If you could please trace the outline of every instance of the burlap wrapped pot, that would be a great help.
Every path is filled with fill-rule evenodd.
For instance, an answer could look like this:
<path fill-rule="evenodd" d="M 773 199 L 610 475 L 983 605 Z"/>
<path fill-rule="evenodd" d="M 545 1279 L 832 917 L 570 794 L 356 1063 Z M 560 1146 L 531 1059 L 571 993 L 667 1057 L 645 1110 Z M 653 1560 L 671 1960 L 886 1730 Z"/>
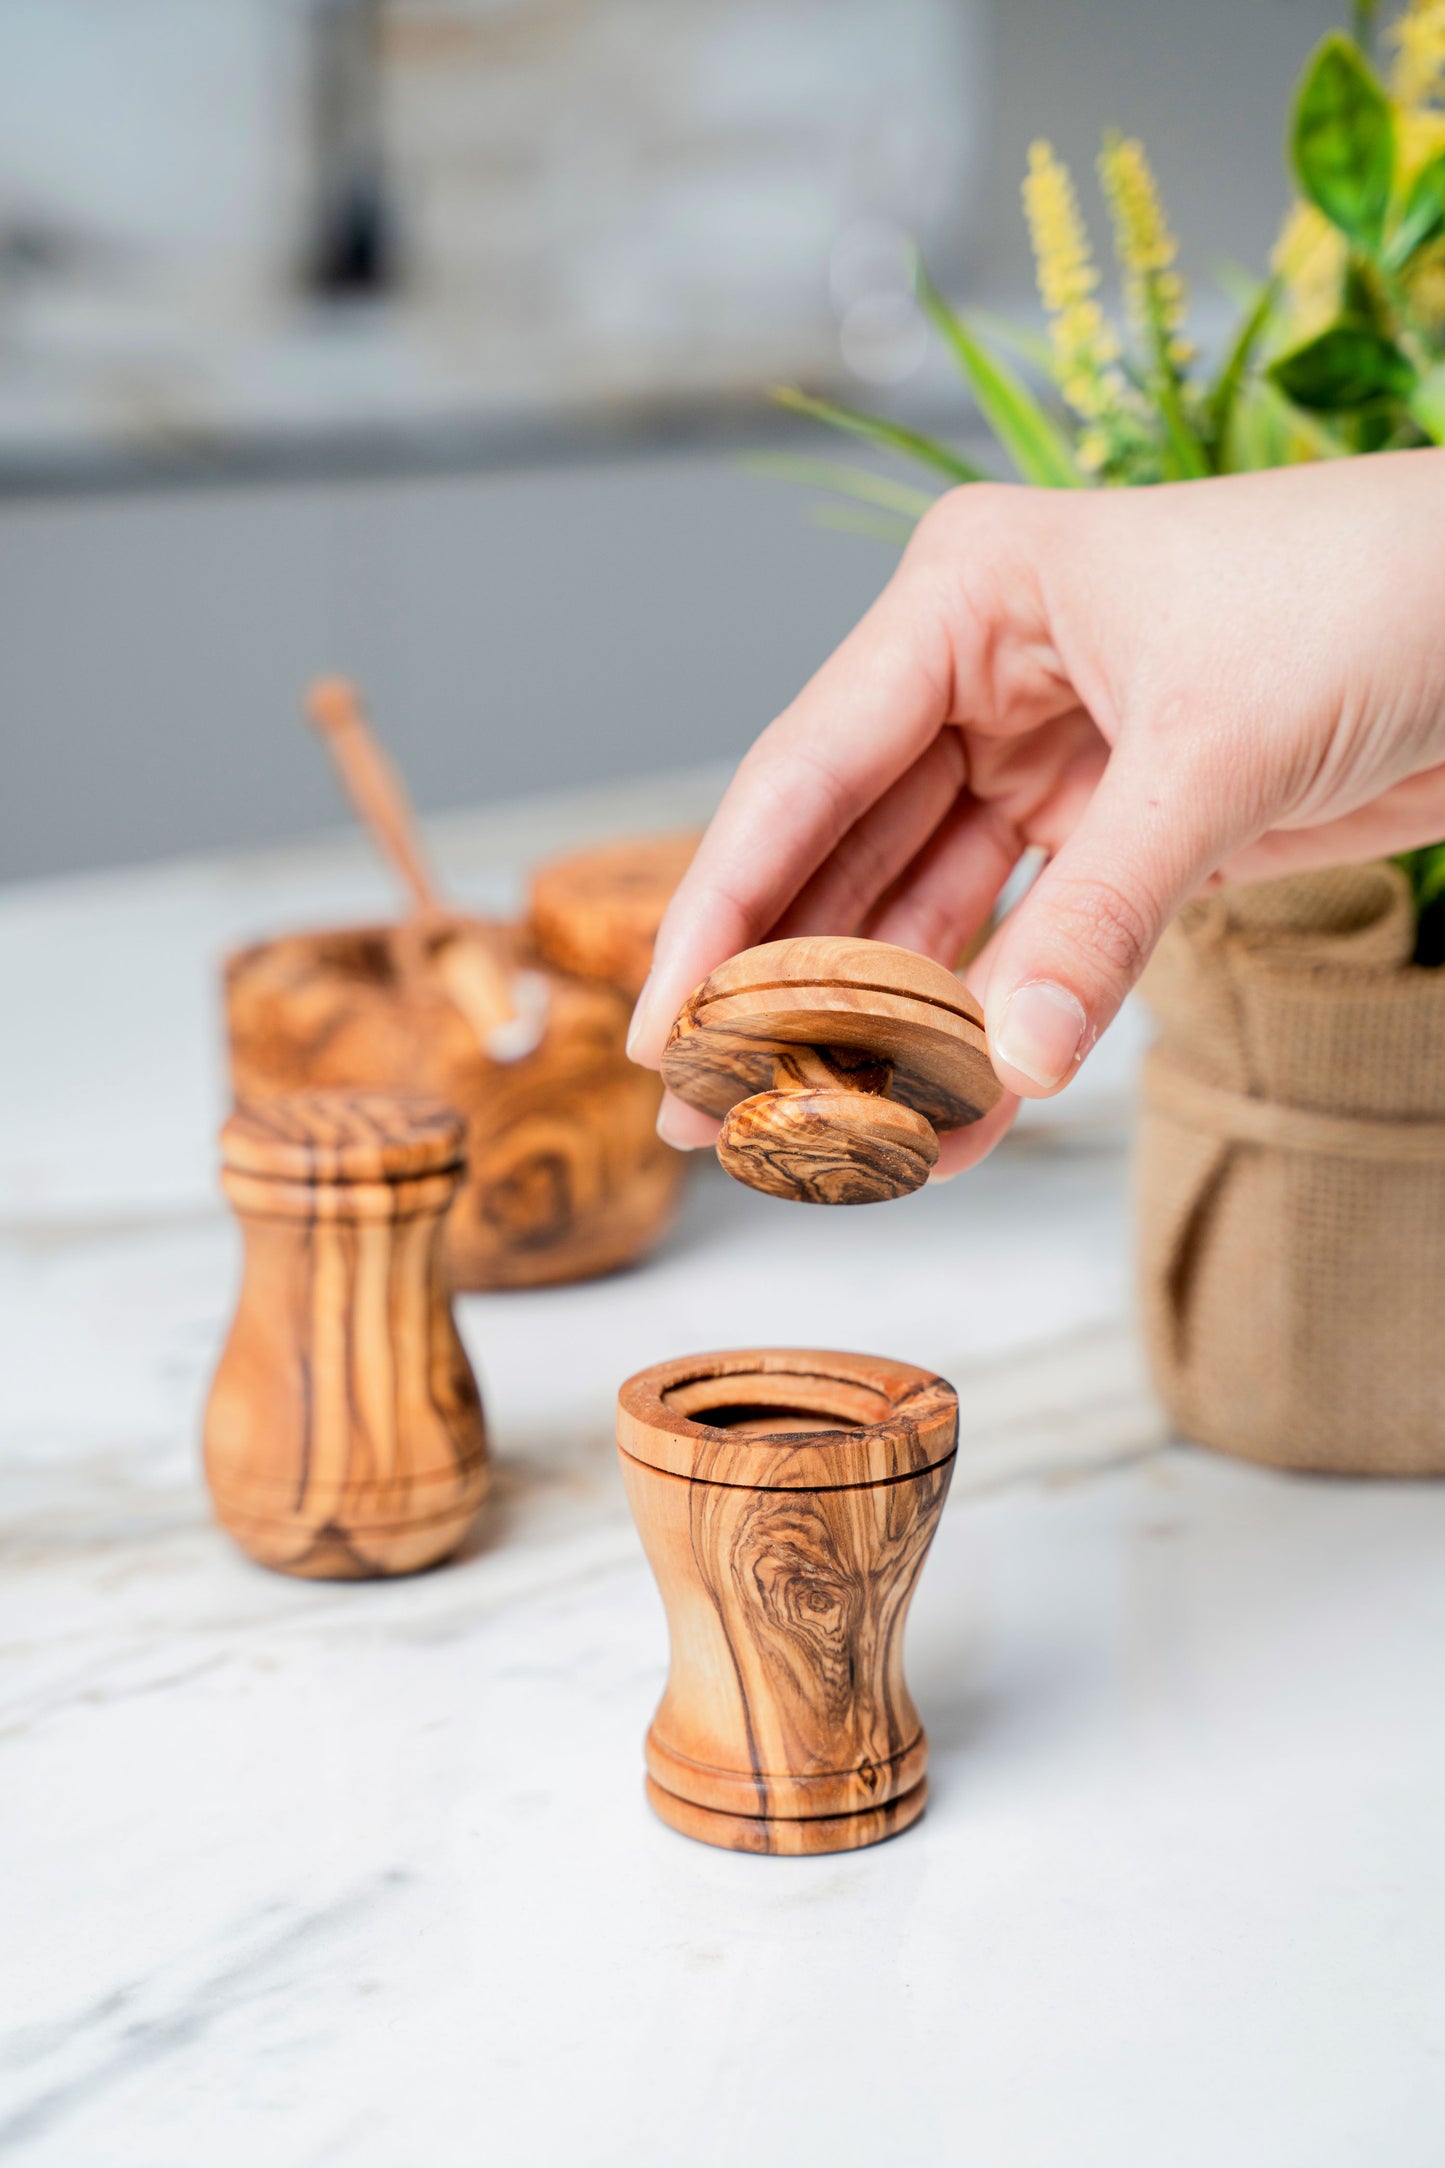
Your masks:
<path fill-rule="evenodd" d="M 1228 890 L 1190 905 L 1165 936 L 1144 980 L 1161 1030 L 1145 1068 L 1138 1168 L 1139 1254 L 1146 1339 L 1155 1382 L 1180 1433 L 1216 1449 L 1277 1466 L 1356 1474 L 1431 1475 L 1445 1472 L 1445 971 L 1413 965 L 1414 913 L 1407 885 L 1395 867 L 1370 866 Z"/>

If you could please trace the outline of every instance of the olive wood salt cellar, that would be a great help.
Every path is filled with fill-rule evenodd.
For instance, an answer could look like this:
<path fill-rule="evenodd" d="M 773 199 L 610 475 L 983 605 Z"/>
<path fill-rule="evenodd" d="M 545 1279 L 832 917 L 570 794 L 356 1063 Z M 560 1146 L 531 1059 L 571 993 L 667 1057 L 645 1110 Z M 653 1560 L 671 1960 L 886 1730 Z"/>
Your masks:
<path fill-rule="evenodd" d="M 716 1151 L 725 1170 L 749 1186 L 784 1198 L 837 1205 L 877 1202 L 906 1194 L 922 1185 L 938 1157 L 938 1134 L 973 1123 L 997 1105 L 1003 1089 L 990 1063 L 981 1010 L 959 979 L 942 965 L 898 946 L 856 938 L 808 937 L 773 942 L 742 952 L 721 965 L 689 998 L 674 1024 L 661 1064 L 663 1081 L 678 1097 L 724 1120 Z"/>
<path fill-rule="evenodd" d="M 647 1738 L 647 1796 L 660 1817 L 681 1832 L 727 1849 L 810 1855 L 863 1847 L 895 1834 L 917 1819 L 926 1804 L 927 1741 L 903 1674 L 903 1637 L 909 1604 L 944 1503 L 956 1453 L 957 1397 L 946 1381 L 907 1364 L 853 1354 L 753 1349 L 678 1359 L 636 1374 L 620 1390 L 617 1432 L 625 1489 L 667 1612 L 671 1644 L 669 1681 Z"/>
<path fill-rule="evenodd" d="M 487 1481 L 484 1425 L 476 1382 L 452 1318 L 443 1249 L 445 1215 L 463 1177 L 463 1121 L 441 1102 L 417 1095 L 332 1091 L 293 1094 L 232 1116 L 222 1129 L 222 1185 L 242 1224 L 246 1257 L 237 1311 L 211 1390 L 205 1421 L 205 1466 L 217 1517 L 250 1556 L 269 1567 L 310 1578 L 353 1578 L 409 1572 L 437 1562 L 456 1548 L 481 1503 Z"/>

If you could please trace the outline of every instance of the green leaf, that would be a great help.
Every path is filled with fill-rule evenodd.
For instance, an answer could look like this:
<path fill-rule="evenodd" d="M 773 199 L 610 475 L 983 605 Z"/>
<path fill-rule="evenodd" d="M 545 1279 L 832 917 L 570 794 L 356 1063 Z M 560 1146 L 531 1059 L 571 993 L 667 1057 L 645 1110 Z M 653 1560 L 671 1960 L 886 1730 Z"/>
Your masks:
<path fill-rule="evenodd" d="M 1384 336 L 1389 336 L 1393 329 L 1393 319 L 1381 277 L 1367 260 L 1358 256 L 1349 256 L 1345 265 L 1338 310 L 1342 319 L 1365 325 Z"/>
<path fill-rule="evenodd" d="M 885 510 L 912 521 L 922 517 L 937 500 L 934 495 L 870 470 L 819 459 L 780 453 L 762 452 L 745 456 L 741 463 L 745 471 L 765 477 L 819 488 Z"/>
<path fill-rule="evenodd" d="M 1409 360 L 1395 345 L 1367 324 L 1342 322 L 1274 361 L 1268 373 L 1273 381 L 1298 405 L 1315 411 L 1334 412 L 1364 408 L 1381 399 L 1407 399 L 1415 386 L 1417 376 Z"/>
<path fill-rule="evenodd" d="M 1395 861 L 1409 878 L 1417 910 L 1422 911 L 1445 896 L 1445 842 L 1416 848 L 1399 854 Z"/>
<path fill-rule="evenodd" d="M 1247 271 L 1233 259 L 1223 258 L 1214 263 L 1211 273 L 1213 283 L 1241 314 L 1247 314 L 1256 304 L 1264 290 L 1264 284 L 1258 276 Z"/>
<path fill-rule="evenodd" d="M 1163 468 L 1166 480 L 1184 480 L 1205 478 L 1211 471 L 1208 456 L 1185 415 L 1175 382 L 1162 374 L 1149 388 L 1164 427 L 1165 437 Z"/>
<path fill-rule="evenodd" d="M 1436 239 L 1445 228 L 1445 151 L 1428 162 L 1416 176 L 1388 242 L 1385 253 L 1386 264 L 1393 270 L 1401 269 L 1421 247 Z"/>
<path fill-rule="evenodd" d="M 1226 355 L 1206 401 L 1206 410 L 1211 437 L 1216 453 L 1226 436 L 1239 390 L 1278 298 L 1280 286 L 1276 277 L 1259 290 L 1247 312 Z"/>
<path fill-rule="evenodd" d="M 1053 350 L 1046 336 L 1017 325 L 1008 318 L 986 309 L 970 308 L 970 323 L 974 331 L 1023 361 L 1042 378 L 1049 379 L 1054 367 Z"/>
<path fill-rule="evenodd" d="M 1408 399 L 1409 410 L 1412 418 L 1433 444 L 1445 446 L 1445 363 L 1437 365 L 1418 381 Z"/>
<path fill-rule="evenodd" d="M 1156 366 L 1144 387 L 1162 422 L 1165 438 L 1162 461 L 1165 480 L 1200 479 L 1210 474 L 1210 464 L 1205 449 L 1185 413 L 1180 393 L 1180 381 L 1168 354 L 1168 334 L 1162 322 L 1155 320 L 1151 326 Z"/>
<path fill-rule="evenodd" d="M 789 410 L 823 422 L 836 429 L 916 461 L 954 483 L 969 483 L 988 479 L 983 471 L 936 439 L 860 411 L 803 392 L 793 387 L 779 386 L 771 394 L 775 402 Z"/>
<path fill-rule="evenodd" d="M 1416 894 L 1418 904 L 1422 909 L 1445 896 L 1445 842 L 1430 847 L 1421 854 L 1425 863 L 1417 879 Z"/>
<path fill-rule="evenodd" d="M 1250 472 L 1345 456 L 1349 448 L 1314 416 L 1289 402 L 1266 378 L 1248 377 L 1241 387 L 1216 456 L 1223 472 Z"/>
<path fill-rule="evenodd" d="M 913 533 L 911 522 L 859 506 L 825 504 L 814 507 L 810 514 L 810 524 L 881 542 L 900 549 L 906 546 Z"/>
<path fill-rule="evenodd" d="M 1324 39 L 1309 62 L 1296 102 L 1291 147 L 1293 165 L 1302 192 L 1354 243 L 1371 254 L 1379 250 L 1391 194 L 1394 166 L 1394 122 L 1388 99 L 1357 47 L 1343 34 L 1335 31 Z"/>
<path fill-rule="evenodd" d="M 1025 481 L 1047 487 L 1083 487 L 1086 483 L 1067 438 L 1008 364 L 989 352 L 949 306 L 920 264 L 918 271 L 918 294 L 923 311 L 947 341 L 987 423 Z"/>

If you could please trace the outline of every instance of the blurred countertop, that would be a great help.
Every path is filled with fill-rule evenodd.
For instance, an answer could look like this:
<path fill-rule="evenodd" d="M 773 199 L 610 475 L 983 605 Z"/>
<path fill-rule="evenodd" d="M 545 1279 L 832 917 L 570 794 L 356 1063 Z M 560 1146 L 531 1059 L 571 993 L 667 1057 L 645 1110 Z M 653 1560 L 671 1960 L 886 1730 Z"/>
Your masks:
<path fill-rule="evenodd" d="M 10 1058 L 0 1072 L 0 1637 L 0 1838 L 9 1870 L 0 2000 L 0 2154 L 28 2168 L 503 2161 L 511 2168 L 899 2162 L 1128 2168 L 1355 2168 L 1364 2157 L 1428 2168 L 1445 2114 L 1439 1668 L 1445 1637 L 1445 1497 L 1437 1487 L 1286 1479 L 1169 1443 L 1140 1374 L 1131 1332 L 1125 1170 L 1129 1098 L 1144 1026 L 1130 1015 L 1076 1089 L 969 1177 L 872 1214 L 815 1214 L 752 1195 L 698 1164 L 677 1231 L 641 1269 L 583 1287 L 463 1299 L 458 1313 L 488 1404 L 498 1483 L 476 1535 L 453 1566 L 396 1584 L 294 1584 L 249 1566 L 210 1524 L 198 1464 L 199 1414 L 234 1296 L 238 1245 L 211 1183 L 220 1103 L 214 964 L 226 943 L 285 925 L 375 914 L 391 900 L 358 845 L 334 844 L 0 890 Z M 918 1829 L 876 1850 L 827 1860 L 758 1859 L 707 1851 L 655 1824 L 641 1798 L 641 1741 L 666 1665 L 663 1617 L 624 1507 L 609 1432 L 617 1381 L 662 1355 L 757 1340 L 872 1347 L 944 1371 L 964 1405 L 958 1475 L 910 1624 L 910 1677 L 932 1739 L 932 1805 Z M 717 779 L 695 778 L 539 801 L 433 827 L 437 856 L 460 896 L 504 908 L 530 858 L 588 836 L 667 825 L 703 813 Z"/>
<path fill-rule="evenodd" d="M 734 359 L 725 373 L 699 357 L 677 356 L 664 392 L 653 359 L 621 352 L 607 368 L 560 345 L 545 369 L 503 341 L 450 342 L 417 311 L 389 302 L 294 305 L 177 323 L 173 313 L 130 299 L 99 298 L 83 291 L 23 297 L 0 320 L 0 497 L 140 488 L 161 484 L 517 467 L 693 442 L 751 442 L 796 429 L 769 406 L 765 386 L 779 376 L 831 377 L 837 372 L 836 342 L 820 337 L 812 354 L 798 343 Z M 950 388 L 941 369 L 931 403 L 946 403 Z"/>

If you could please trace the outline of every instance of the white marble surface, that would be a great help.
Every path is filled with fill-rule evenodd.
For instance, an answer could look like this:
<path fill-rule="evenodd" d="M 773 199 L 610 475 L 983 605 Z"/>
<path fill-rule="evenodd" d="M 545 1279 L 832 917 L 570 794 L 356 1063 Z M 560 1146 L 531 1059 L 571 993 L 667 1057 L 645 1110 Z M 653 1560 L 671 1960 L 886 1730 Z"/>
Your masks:
<path fill-rule="evenodd" d="M 671 1244 L 645 1269 L 584 1289 L 466 1300 L 460 1314 L 487 1396 L 500 1474 L 491 1512 L 457 1565 L 403 1584 L 294 1585 L 249 1567 L 209 1525 L 195 1457 L 198 1414 L 233 1292 L 237 1247 L 209 1187 L 217 1073 L 208 1021 L 207 960 L 224 940 L 298 916 L 335 917 L 383 900 L 357 853 L 330 847 L 8 893 L 0 920 L 8 1021 L 0 1196 L 0 2158 L 31 2168 L 389 2168 L 407 2162 L 642 2168 L 957 2163 L 979 2168 L 1436 2168 L 1445 2124 L 1445 1754 L 1437 1708 L 1445 1638 L 1445 1500 L 1435 1488 L 1286 1480 L 1165 1444 L 1131 1352 L 1120 1104 L 1138 1034 L 1122 1036 L 1070 1119 L 1036 1125 L 970 1179 L 870 1215 L 815 1215 L 701 1174 Z M 942 1368 L 963 1396 L 961 1469 L 913 1614 L 909 1670 L 933 1740 L 934 1804 L 917 1830 L 872 1852 L 815 1862 L 708 1852 L 653 1823 L 640 1798 L 640 1743 L 664 1669 L 663 1619 L 623 1507 L 608 1431 L 615 1382 L 660 1355 L 751 1338 L 872 1346 Z M 499 897 L 533 850 L 593 830 L 677 817 L 707 796 L 703 780 L 453 825 L 441 853 L 470 893 Z"/>

